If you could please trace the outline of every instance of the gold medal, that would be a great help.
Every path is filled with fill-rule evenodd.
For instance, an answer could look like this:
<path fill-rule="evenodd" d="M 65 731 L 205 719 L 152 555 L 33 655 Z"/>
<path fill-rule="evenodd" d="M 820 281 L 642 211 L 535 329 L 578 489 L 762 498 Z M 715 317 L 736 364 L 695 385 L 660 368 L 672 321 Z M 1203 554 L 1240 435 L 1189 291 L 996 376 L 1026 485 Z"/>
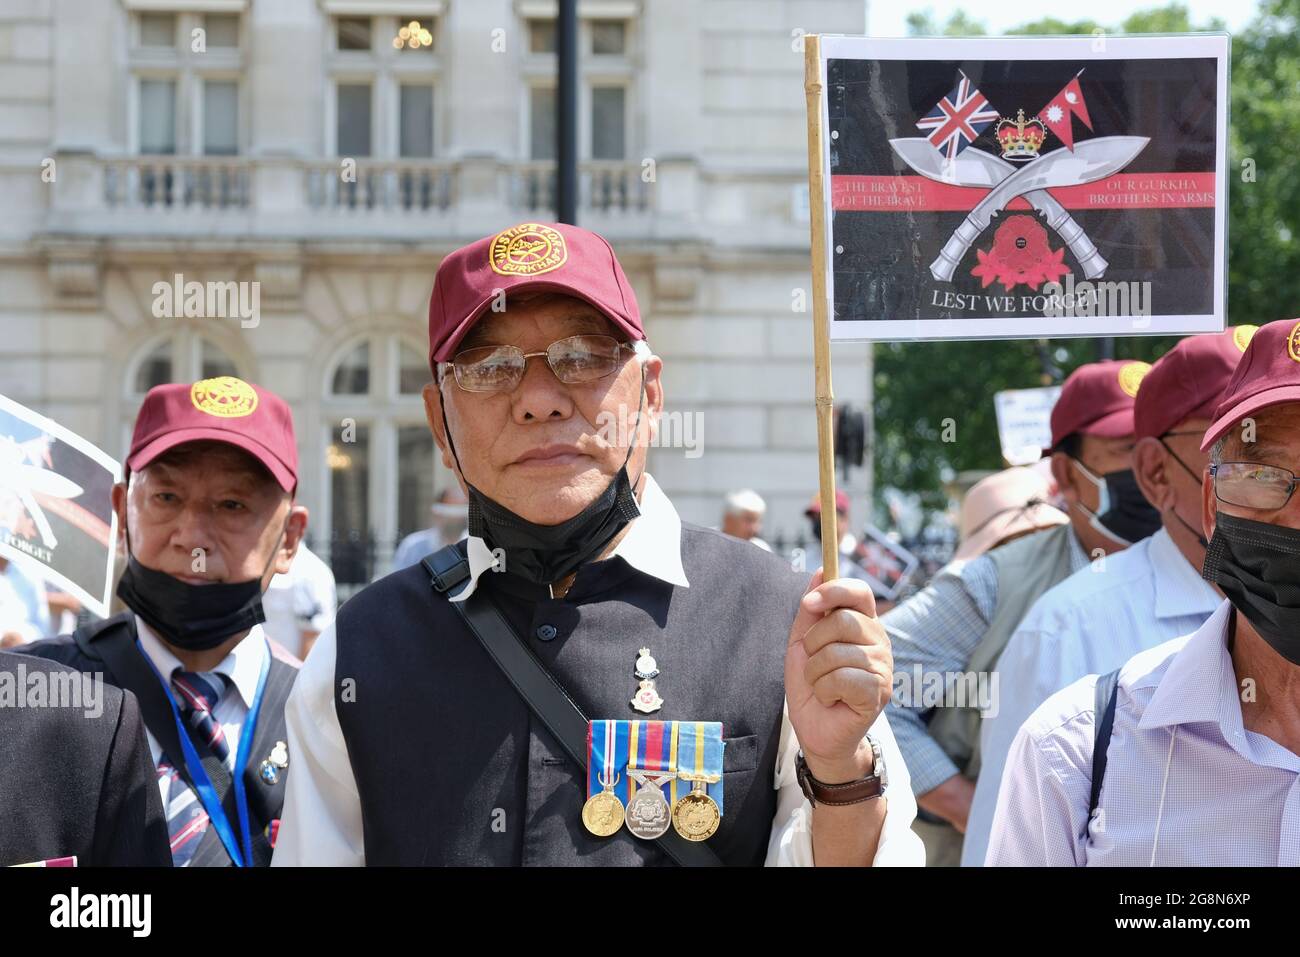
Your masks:
<path fill-rule="evenodd" d="M 606 837 L 613 835 L 622 827 L 625 817 L 624 807 L 613 789 L 619 779 L 616 774 L 612 779 L 602 774 L 598 778 L 604 790 L 589 797 L 582 808 L 582 819 L 585 827 L 595 836 Z"/>
<path fill-rule="evenodd" d="M 721 813 L 716 803 L 707 793 L 705 785 L 717 781 L 718 776 L 689 775 L 679 772 L 679 777 L 693 782 L 692 790 L 677 801 L 672 813 L 672 823 L 678 834 L 689 841 L 704 841 L 715 833 L 720 823 Z"/>

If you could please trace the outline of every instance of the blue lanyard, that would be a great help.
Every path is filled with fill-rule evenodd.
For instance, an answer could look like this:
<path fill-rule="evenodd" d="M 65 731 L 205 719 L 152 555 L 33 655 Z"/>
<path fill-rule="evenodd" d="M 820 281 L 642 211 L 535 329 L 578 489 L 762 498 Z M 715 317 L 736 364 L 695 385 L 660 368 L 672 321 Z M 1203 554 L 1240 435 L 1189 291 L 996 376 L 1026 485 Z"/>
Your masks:
<path fill-rule="evenodd" d="M 269 642 L 262 662 L 257 687 L 252 704 L 242 725 L 236 752 L 235 770 L 232 776 L 236 803 L 243 843 L 242 855 L 227 817 L 180 716 L 169 683 L 164 680 L 149 656 L 144 651 L 137 637 L 137 648 L 163 686 L 166 698 L 171 708 L 183 751 L 185 764 L 200 800 L 229 855 L 237 867 L 252 866 L 251 837 L 250 824 L 243 770 L 248 760 L 269 672 L 270 653 Z"/>

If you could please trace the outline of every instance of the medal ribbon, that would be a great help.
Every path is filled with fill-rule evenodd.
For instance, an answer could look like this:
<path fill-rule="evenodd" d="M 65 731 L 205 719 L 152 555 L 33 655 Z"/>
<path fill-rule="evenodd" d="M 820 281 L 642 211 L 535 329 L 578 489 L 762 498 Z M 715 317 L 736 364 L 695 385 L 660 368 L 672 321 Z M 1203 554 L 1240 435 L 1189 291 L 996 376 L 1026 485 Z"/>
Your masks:
<path fill-rule="evenodd" d="M 616 774 L 619 780 L 612 790 L 625 805 L 629 797 L 628 778 L 625 768 L 629 760 L 629 745 L 630 729 L 628 721 L 597 720 L 589 723 L 588 736 L 588 754 L 587 793 L 589 797 L 605 789 L 601 781 L 601 775 L 606 780 L 613 780 Z"/>
<path fill-rule="evenodd" d="M 718 777 L 717 781 L 706 784 L 705 789 L 717 804 L 721 813 L 723 806 L 723 757 L 722 725 L 718 722 L 686 722 L 685 732 L 681 737 L 680 751 L 676 765 L 679 769 L 690 769 L 692 774 Z M 684 793 L 690 789 L 688 782 L 680 781 Z M 678 797 L 674 794 L 673 801 Z"/>

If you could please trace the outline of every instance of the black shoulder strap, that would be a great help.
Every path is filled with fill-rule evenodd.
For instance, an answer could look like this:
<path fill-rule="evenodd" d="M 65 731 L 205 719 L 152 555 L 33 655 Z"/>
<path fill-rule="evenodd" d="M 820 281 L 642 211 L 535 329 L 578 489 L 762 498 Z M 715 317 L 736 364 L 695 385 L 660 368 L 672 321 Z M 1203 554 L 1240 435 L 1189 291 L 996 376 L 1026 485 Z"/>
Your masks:
<path fill-rule="evenodd" d="M 146 725 L 186 783 L 193 789 L 195 783 L 189 773 L 170 705 L 157 678 L 137 647 L 133 617 L 123 614 L 103 622 L 85 626 L 74 631 L 74 641 L 88 653 L 103 660 L 116 677 L 118 686 L 133 692 L 137 699 Z M 219 800 L 230 816 L 232 812 L 227 797 L 232 790 L 232 776 L 224 764 L 209 749 L 200 760 Z M 270 849 L 265 837 L 256 832 L 252 835 L 254 864 L 260 866 L 269 865 Z"/>
<path fill-rule="evenodd" d="M 479 589 L 467 601 L 450 602 L 533 713 L 556 739 L 585 778 L 588 719 L 562 686 L 537 658 L 496 607 Z M 449 545 L 421 560 L 437 592 L 446 593 L 469 577 L 468 558 L 454 545 Z M 720 866 L 722 862 L 713 850 L 703 843 L 687 841 L 671 829 L 656 840 L 662 850 L 681 866 Z"/>
<path fill-rule="evenodd" d="M 1099 677 L 1095 689 L 1095 724 L 1092 766 L 1092 775 L 1088 814 L 1089 821 L 1099 805 L 1100 795 L 1107 765 L 1107 753 L 1111 737 L 1116 706 L 1118 689 L 1119 668 L 1107 674 Z"/>

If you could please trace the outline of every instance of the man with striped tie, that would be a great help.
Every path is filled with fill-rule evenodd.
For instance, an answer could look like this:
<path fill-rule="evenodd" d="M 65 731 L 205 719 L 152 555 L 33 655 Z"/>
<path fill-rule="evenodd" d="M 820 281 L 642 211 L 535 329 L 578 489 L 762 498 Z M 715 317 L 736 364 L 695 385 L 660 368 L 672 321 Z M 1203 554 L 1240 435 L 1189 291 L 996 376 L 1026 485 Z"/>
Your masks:
<path fill-rule="evenodd" d="M 139 701 L 167 821 L 173 863 L 177 866 L 263 866 L 269 863 L 277 834 L 289 759 L 283 709 L 300 663 L 263 634 L 261 597 L 274 574 L 287 572 L 307 526 L 307 510 L 295 502 L 298 452 L 288 405 L 272 392 L 227 375 L 193 383 L 157 386 L 147 394 L 137 419 L 123 481 L 111 492 L 128 561 L 116 592 L 129 611 L 69 635 L 24 646 L 22 652 L 57 660 L 86 672 L 102 673 L 106 682 L 131 690 Z"/>

